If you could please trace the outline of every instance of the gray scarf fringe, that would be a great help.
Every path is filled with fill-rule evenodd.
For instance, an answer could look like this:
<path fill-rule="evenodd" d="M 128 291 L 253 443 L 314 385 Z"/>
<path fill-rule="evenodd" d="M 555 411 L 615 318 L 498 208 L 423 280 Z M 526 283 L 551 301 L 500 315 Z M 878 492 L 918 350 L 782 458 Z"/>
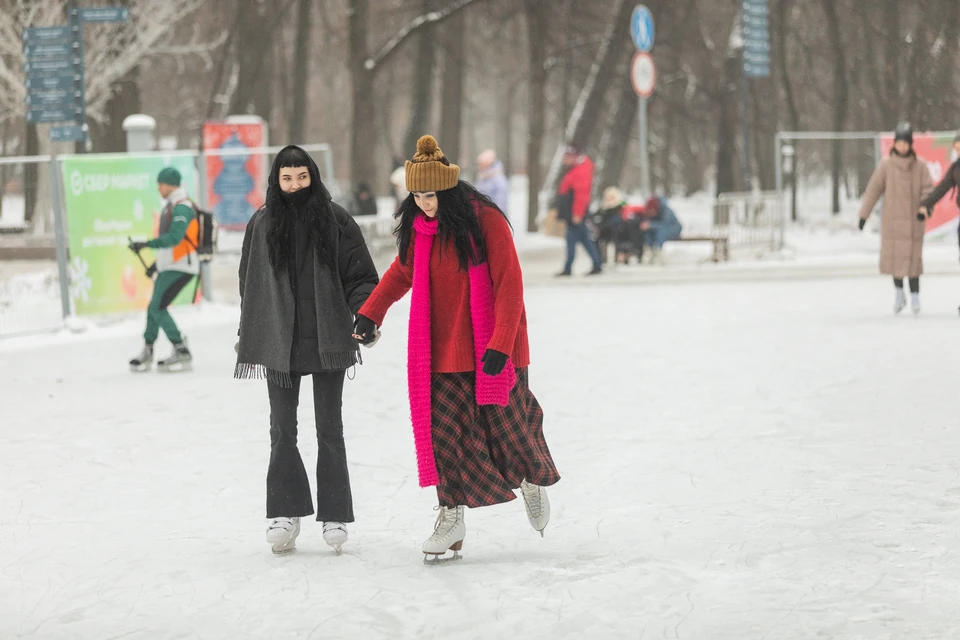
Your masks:
<path fill-rule="evenodd" d="M 279 371 L 259 364 L 247 363 L 238 363 L 235 368 L 234 378 L 243 380 L 258 379 L 265 379 L 278 386 L 285 388 L 293 388 L 291 372 Z M 333 371 L 347 370 L 357 364 L 362 362 L 359 352 L 355 351 L 343 351 L 339 352 L 320 353 L 320 361 L 323 369 Z"/>

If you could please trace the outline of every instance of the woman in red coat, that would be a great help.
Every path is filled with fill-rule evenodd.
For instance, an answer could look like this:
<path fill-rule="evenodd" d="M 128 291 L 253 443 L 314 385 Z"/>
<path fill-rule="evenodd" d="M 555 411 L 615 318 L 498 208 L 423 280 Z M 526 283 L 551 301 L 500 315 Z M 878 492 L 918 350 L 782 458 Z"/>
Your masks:
<path fill-rule="evenodd" d="M 406 163 L 406 186 L 410 194 L 401 204 L 396 215 L 399 254 L 359 312 L 354 337 L 366 344 L 374 343 L 389 307 L 412 289 L 408 347 L 408 383 L 420 486 L 437 486 L 440 513 L 432 536 L 422 545 L 426 560 L 437 560 L 450 549 L 456 559 L 465 537 L 464 509 L 513 501 L 517 487 L 522 491 L 531 525 L 542 534 L 550 517 L 545 488 L 560 480 L 542 432 L 543 412 L 528 386 L 529 352 L 521 270 L 508 220 L 490 199 L 459 179 L 459 168 L 448 161 L 431 135 L 419 139 L 416 156 Z"/>

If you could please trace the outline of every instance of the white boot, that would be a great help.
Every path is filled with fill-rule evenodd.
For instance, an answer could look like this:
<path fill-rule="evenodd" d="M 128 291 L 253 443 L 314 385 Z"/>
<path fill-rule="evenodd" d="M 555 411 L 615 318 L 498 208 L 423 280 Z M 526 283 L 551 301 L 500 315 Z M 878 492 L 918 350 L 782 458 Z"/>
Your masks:
<path fill-rule="evenodd" d="M 906 306 L 906 299 L 904 289 L 901 287 L 895 287 L 895 294 L 894 313 L 899 314 Z"/>
<path fill-rule="evenodd" d="M 540 533 L 542 537 L 550 518 L 550 504 L 545 488 L 531 484 L 525 480 L 521 482 L 521 488 L 526 508 L 528 519 L 532 528 Z"/>
<path fill-rule="evenodd" d="M 347 541 L 348 537 L 346 524 L 339 522 L 325 522 L 323 526 L 323 538 L 325 542 L 335 550 L 337 555 L 340 555 L 342 546 Z"/>
<path fill-rule="evenodd" d="M 274 554 L 284 554 L 294 551 L 296 547 L 296 539 L 300 531 L 300 518 L 277 517 L 271 520 L 266 533 L 266 540 L 271 545 L 271 549 Z"/>
<path fill-rule="evenodd" d="M 459 552 L 462 548 L 462 543 L 465 537 L 464 506 L 458 506 L 454 508 L 438 507 L 439 513 L 435 526 L 434 532 L 423 545 L 422 550 L 425 556 L 424 564 L 434 564 L 447 560 L 457 560 L 461 557 Z M 453 557 L 441 558 L 448 550 L 453 552 Z"/>
<path fill-rule="evenodd" d="M 920 300 L 919 293 L 911 293 L 911 307 L 914 314 L 918 314 L 921 310 Z"/>

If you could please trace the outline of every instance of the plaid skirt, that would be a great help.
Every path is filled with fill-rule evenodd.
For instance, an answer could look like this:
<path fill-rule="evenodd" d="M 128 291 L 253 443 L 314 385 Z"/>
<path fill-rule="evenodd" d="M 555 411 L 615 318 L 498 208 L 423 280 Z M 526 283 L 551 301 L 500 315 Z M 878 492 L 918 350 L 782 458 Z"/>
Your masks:
<path fill-rule="evenodd" d="M 450 507 L 462 505 L 473 508 L 508 502 L 516 498 L 514 491 L 524 479 L 535 485 L 548 486 L 557 483 L 560 478 L 543 435 L 543 411 L 529 388 L 527 368 L 517 369 L 517 382 L 510 394 L 507 406 L 478 406 L 475 399 L 475 373 L 441 373 L 432 375 L 432 439 L 439 480 L 437 491 L 440 506 Z"/>

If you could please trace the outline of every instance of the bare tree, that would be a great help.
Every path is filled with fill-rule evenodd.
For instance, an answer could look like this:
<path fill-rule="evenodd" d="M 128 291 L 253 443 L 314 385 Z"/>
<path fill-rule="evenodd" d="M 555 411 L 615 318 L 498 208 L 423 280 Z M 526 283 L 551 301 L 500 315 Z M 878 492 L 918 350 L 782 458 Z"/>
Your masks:
<path fill-rule="evenodd" d="M 310 78 L 308 62 L 311 56 L 311 45 L 313 0 L 298 0 L 296 45 L 295 52 L 293 87 L 293 105 L 289 137 L 291 142 L 301 143 L 306 140 L 305 132 L 306 126 L 307 101 L 309 93 L 309 82 Z"/>
<path fill-rule="evenodd" d="M 159 53 L 170 44 L 173 33 L 178 24 L 186 20 L 203 5 L 203 0 L 130 0 L 132 20 L 126 23 L 89 25 L 84 28 L 85 97 L 88 117 L 97 122 L 104 122 L 107 118 L 107 105 L 114 93 L 114 86 L 140 64 L 145 57 Z M 0 122 L 10 118 L 24 118 L 26 111 L 26 92 L 23 71 L 25 61 L 20 39 L 24 29 L 33 26 L 54 26 L 63 24 L 64 0 L 9 0 L 12 4 L 9 10 L 0 11 Z"/>
<path fill-rule="evenodd" d="M 827 23 L 827 29 L 833 53 L 834 61 L 833 71 L 834 75 L 834 109 L 833 130 L 838 132 L 843 130 L 846 121 L 848 96 L 847 90 L 846 63 L 843 39 L 841 33 L 835 4 L 835 0 L 822 0 L 822 4 Z M 840 211 L 840 176 L 842 165 L 843 141 L 838 138 L 833 140 L 832 147 L 832 168 L 831 172 L 832 186 L 832 211 L 836 216 Z"/>

